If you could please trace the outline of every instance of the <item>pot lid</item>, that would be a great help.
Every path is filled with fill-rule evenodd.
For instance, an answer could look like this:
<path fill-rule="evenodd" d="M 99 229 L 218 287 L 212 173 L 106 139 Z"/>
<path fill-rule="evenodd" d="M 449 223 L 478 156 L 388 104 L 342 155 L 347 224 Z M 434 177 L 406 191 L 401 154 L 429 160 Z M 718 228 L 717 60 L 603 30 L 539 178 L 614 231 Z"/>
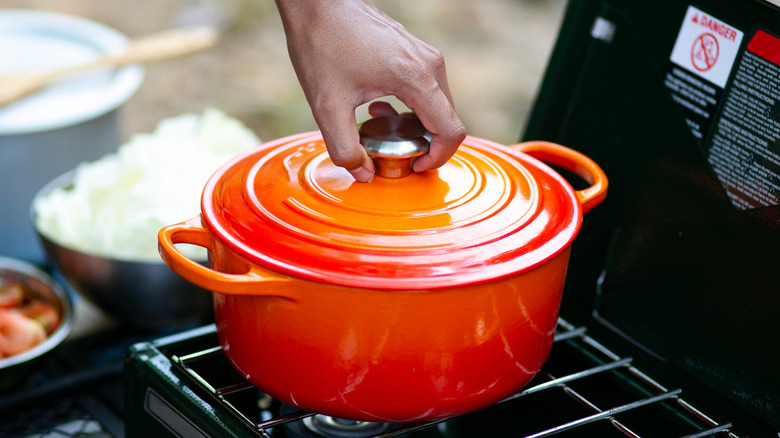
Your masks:
<path fill-rule="evenodd" d="M 377 176 L 369 183 L 357 183 L 349 173 L 331 162 L 320 132 L 312 132 L 268 142 L 233 159 L 214 174 L 205 187 L 202 200 L 202 217 L 216 238 L 248 261 L 274 271 L 303 279 L 351 287 L 396 290 L 425 290 L 472 285 L 517 275 L 542 264 L 567 248 L 579 229 L 583 210 L 571 186 L 551 168 L 516 149 L 468 136 L 453 157 L 443 167 L 394 179 Z"/>

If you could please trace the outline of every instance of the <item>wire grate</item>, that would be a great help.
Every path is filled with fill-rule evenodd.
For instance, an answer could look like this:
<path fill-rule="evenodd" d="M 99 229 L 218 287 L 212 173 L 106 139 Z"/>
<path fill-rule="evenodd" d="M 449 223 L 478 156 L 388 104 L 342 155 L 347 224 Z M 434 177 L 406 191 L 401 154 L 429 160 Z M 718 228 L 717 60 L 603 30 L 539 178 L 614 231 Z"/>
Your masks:
<path fill-rule="evenodd" d="M 534 403 L 539 394 L 566 398 L 578 408 L 568 410 L 580 413 L 573 419 L 568 412 L 533 431 L 512 435 L 533 438 L 582 433 L 594 425 L 611 428 L 613 436 L 639 438 L 645 437 L 647 424 L 657 425 L 660 417 L 674 425 L 666 436 L 677 436 L 683 438 L 738 438 L 732 431 L 729 423 L 720 424 L 683 399 L 681 389 L 668 389 L 634 366 L 632 358 L 619 356 L 588 335 L 586 327 L 576 327 L 560 318 L 555 338 L 553 353 L 562 352 L 566 357 L 556 361 L 553 354 L 535 379 L 525 389 L 497 404 L 511 409 L 514 404 L 528 401 Z M 271 400 L 261 400 L 256 403 L 241 403 L 237 401 L 259 392 L 250 383 L 243 381 L 215 384 L 198 369 L 197 363 L 225 356 L 221 348 L 217 346 L 189 354 L 171 358 L 177 368 L 236 416 L 260 437 L 274 438 L 274 428 L 308 420 L 318 414 L 301 411 L 285 414 L 274 414 L 261 406 L 271 406 Z M 449 419 L 404 425 L 372 436 L 386 438 L 412 435 L 416 432 L 434 428 L 449 429 L 460 426 L 461 421 L 491 421 L 491 406 L 479 412 Z M 630 397 L 612 398 L 615 384 L 624 387 L 631 387 Z M 570 360 L 576 354 L 579 361 Z M 570 369 L 575 361 L 578 368 Z M 556 402 L 553 411 L 562 403 Z M 524 412 L 525 408 L 518 408 L 518 412 Z M 261 393 L 260 397 L 269 398 Z"/>

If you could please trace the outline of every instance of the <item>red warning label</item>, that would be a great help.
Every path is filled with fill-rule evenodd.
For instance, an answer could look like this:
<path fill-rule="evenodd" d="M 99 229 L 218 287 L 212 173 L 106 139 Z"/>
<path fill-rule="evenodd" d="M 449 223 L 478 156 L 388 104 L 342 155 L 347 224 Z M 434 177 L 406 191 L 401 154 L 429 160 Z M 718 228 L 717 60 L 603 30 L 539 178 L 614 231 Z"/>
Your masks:
<path fill-rule="evenodd" d="M 780 65 L 780 39 L 773 36 L 762 30 L 758 30 L 748 44 L 747 50 L 771 62 L 776 65 Z"/>
<path fill-rule="evenodd" d="M 722 21 L 690 5 L 676 40 L 670 59 L 675 64 L 720 87 L 724 87 L 734 64 L 744 33 Z"/>

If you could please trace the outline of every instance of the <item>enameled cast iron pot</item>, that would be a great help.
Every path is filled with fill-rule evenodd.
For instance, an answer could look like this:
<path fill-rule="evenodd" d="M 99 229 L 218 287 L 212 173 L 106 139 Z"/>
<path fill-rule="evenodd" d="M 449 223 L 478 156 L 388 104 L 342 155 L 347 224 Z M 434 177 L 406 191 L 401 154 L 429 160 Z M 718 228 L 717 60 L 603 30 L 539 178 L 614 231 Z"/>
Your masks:
<path fill-rule="evenodd" d="M 320 133 L 312 132 L 268 142 L 228 162 L 208 181 L 202 196 L 202 215 L 159 231 L 161 256 L 176 273 L 213 293 L 217 333 L 228 359 L 250 382 L 276 398 L 306 410 L 347 419 L 389 422 L 411 422 L 452 416 L 485 407 L 515 393 L 538 372 L 551 350 L 572 240 L 579 230 L 583 213 L 603 201 L 608 180 L 591 159 L 562 146 L 541 142 L 505 146 L 469 136 L 444 167 L 395 179 L 376 177 L 369 183 L 356 183 L 348 172 L 331 164 Z M 181 242 L 210 249 L 210 269 L 188 259 L 174 247 Z M 591 183 L 587 189 L 576 191 L 543 161 L 570 169 Z"/>

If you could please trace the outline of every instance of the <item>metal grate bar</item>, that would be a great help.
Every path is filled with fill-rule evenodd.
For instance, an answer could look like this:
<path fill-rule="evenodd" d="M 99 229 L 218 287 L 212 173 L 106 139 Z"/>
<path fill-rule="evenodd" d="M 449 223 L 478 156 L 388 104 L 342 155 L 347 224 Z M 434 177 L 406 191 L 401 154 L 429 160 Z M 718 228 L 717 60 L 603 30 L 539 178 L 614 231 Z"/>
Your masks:
<path fill-rule="evenodd" d="M 190 362 L 204 357 L 222 354 L 223 351 L 221 346 L 216 346 L 186 355 L 179 357 L 174 355 L 174 359 L 179 360 L 183 362 Z"/>
<path fill-rule="evenodd" d="M 565 332 L 557 332 L 554 336 L 554 342 L 558 342 L 573 338 L 580 337 L 584 336 L 587 331 L 587 327 L 580 327 L 576 328 L 576 329 L 572 327 L 572 329 Z"/>
<path fill-rule="evenodd" d="M 256 424 L 255 427 L 259 430 L 271 429 L 271 428 L 295 421 L 299 421 L 305 418 L 315 415 L 315 413 L 304 411 L 300 411 L 270 419 Z"/>
<path fill-rule="evenodd" d="M 215 388 L 215 393 L 221 396 L 225 396 L 233 393 L 252 388 L 255 388 L 251 383 L 247 382 L 220 388 Z"/>
<path fill-rule="evenodd" d="M 518 393 L 501 401 L 503 402 L 511 400 L 536 392 L 552 387 L 561 386 L 566 383 L 604 372 L 610 371 L 622 367 L 628 366 L 631 362 L 633 358 L 626 358 L 618 361 L 609 363 L 595 367 L 542 383 Z"/>
<path fill-rule="evenodd" d="M 631 430 L 620 422 L 616 420 L 612 419 L 611 421 L 612 425 L 623 433 L 630 438 L 642 438 L 642 437 Z"/>
<path fill-rule="evenodd" d="M 429 428 L 437 424 L 442 423 L 446 421 L 446 419 L 441 419 L 443 420 L 438 420 L 415 424 L 406 425 L 388 432 L 383 433 L 371 438 L 389 438 L 406 435 L 407 434 L 416 431 Z"/>
<path fill-rule="evenodd" d="M 604 412 L 601 409 L 585 397 L 568 386 L 563 387 L 565 393 L 590 409 L 596 413 Z M 613 426 L 630 438 L 642 438 L 619 421 L 610 417 L 610 421 Z"/>
<path fill-rule="evenodd" d="M 554 427 L 544 431 L 527 436 L 526 438 L 538 438 L 547 436 L 600 420 L 610 418 L 615 415 L 650 404 L 655 403 L 675 397 L 682 391 L 678 389 L 666 393 L 640 400 L 616 407 Z"/>
<path fill-rule="evenodd" d="M 715 433 L 719 433 L 728 432 L 729 436 L 734 437 L 737 436 L 727 430 L 731 428 L 731 423 L 728 423 L 723 425 L 712 428 L 693 434 L 687 435 L 680 438 L 701 438 L 711 436 L 715 434 Z"/>
<path fill-rule="evenodd" d="M 217 394 L 217 389 L 212 386 L 209 382 L 204 379 L 196 372 L 189 367 L 187 363 L 175 361 L 175 363 L 179 364 L 182 369 L 192 378 L 200 385 L 205 389 L 211 393 L 215 395 Z"/>
<path fill-rule="evenodd" d="M 213 394 L 219 401 L 223 405 L 229 408 L 231 412 L 235 415 L 245 423 L 249 425 L 253 425 L 255 423 L 251 419 L 247 417 L 241 409 L 239 409 L 235 406 L 221 394 L 213 393 Z"/>
<path fill-rule="evenodd" d="M 210 383 L 191 368 L 189 364 L 200 359 L 212 356 L 216 356 L 223 353 L 221 346 L 217 346 L 199 351 L 191 354 L 179 357 L 175 355 L 171 357 L 171 360 L 178 365 L 192 378 L 205 389 L 214 394 L 218 393 L 217 388 L 214 388 Z"/>
<path fill-rule="evenodd" d="M 684 400 L 679 398 L 677 401 L 681 407 L 695 416 L 710 426 L 714 428 L 720 428 L 717 422 Z M 731 432 L 726 430 L 723 431 L 728 433 L 729 438 L 738 438 L 738 436 Z M 727 429 L 731 429 L 731 424 L 727 424 Z M 698 435 L 693 435 L 694 437 Z"/>
<path fill-rule="evenodd" d="M 596 413 L 601 413 L 602 409 L 597 406 L 585 397 L 568 386 L 564 386 L 564 392 L 571 397 L 583 404 Z M 627 436 L 631 438 L 642 438 L 619 421 L 613 418 L 610 418 L 610 423 L 617 429 L 622 432 Z"/>

